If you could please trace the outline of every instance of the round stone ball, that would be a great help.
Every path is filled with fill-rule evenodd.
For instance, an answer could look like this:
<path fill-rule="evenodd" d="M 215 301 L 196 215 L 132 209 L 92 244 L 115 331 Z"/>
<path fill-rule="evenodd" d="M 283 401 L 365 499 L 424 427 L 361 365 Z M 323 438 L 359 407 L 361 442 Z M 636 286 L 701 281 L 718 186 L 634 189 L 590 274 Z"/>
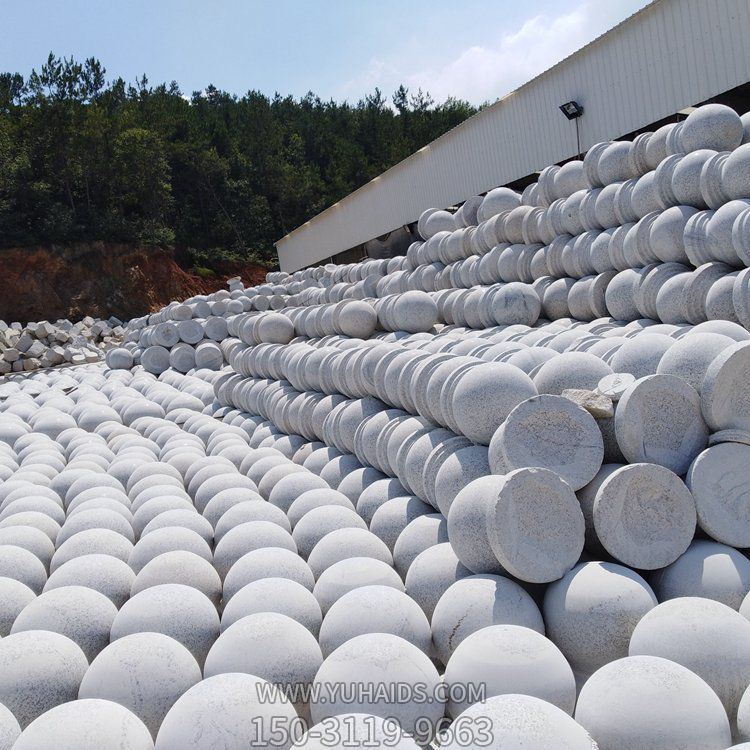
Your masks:
<path fill-rule="evenodd" d="M 450 586 L 440 598 L 434 610 L 431 623 L 434 645 L 439 658 L 445 665 L 459 644 L 472 633 L 492 625 L 503 624 L 512 624 L 530 628 L 544 634 L 544 624 L 541 613 L 531 597 L 520 585 L 504 577 L 486 574 L 465 577 Z"/>
<path fill-rule="evenodd" d="M 139 573 L 146 564 L 163 553 L 176 550 L 183 550 L 190 551 L 210 561 L 212 557 L 211 549 L 206 541 L 197 533 L 190 529 L 175 527 L 169 527 L 153 531 L 146 536 L 140 539 L 132 549 L 127 561 L 134 572 Z"/>
<path fill-rule="evenodd" d="M 673 375 L 681 378 L 691 385 L 696 391 L 700 391 L 708 368 L 717 356 L 725 349 L 736 344 L 730 337 L 715 333 L 694 333 L 677 341 L 665 352 L 660 361 L 657 370 L 657 374 Z"/>
<path fill-rule="evenodd" d="M 542 634 L 528 628 L 514 625 L 494 625 L 471 634 L 454 651 L 446 667 L 444 678 L 449 698 L 447 708 L 449 715 L 455 718 L 479 700 L 471 694 L 472 686 L 482 685 L 484 692 L 483 701 L 495 695 L 512 694 L 531 695 L 553 704 L 569 715 L 573 714 L 576 698 L 576 683 L 571 668 L 560 650 Z"/>
<path fill-rule="evenodd" d="M 261 677 L 283 690 L 290 690 L 292 686 L 310 685 L 323 662 L 321 650 L 314 636 L 301 624 L 283 614 L 272 612 L 264 612 L 245 616 L 227 628 L 216 641 L 206 660 L 204 675 L 208 678 L 219 674 L 241 672 Z M 301 714 L 306 714 L 304 696 L 297 696 L 296 707 Z"/>
<path fill-rule="evenodd" d="M 492 320 L 499 325 L 524 325 L 533 326 L 538 320 L 541 310 L 541 301 L 538 294 L 531 285 L 515 282 L 501 285 L 489 299 L 489 313 Z"/>
<path fill-rule="evenodd" d="M 714 432 L 729 429 L 737 429 L 750 431 L 750 401 L 747 374 L 750 363 L 750 341 L 738 341 L 737 343 L 722 350 L 707 369 L 701 389 L 701 403 L 702 411 L 707 423 Z"/>
<path fill-rule="evenodd" d="M 109 642 L 110 630 L 118 610 L 109 598 L 98 592 L 82 586 L 71 585 L 45 592 L 28 604 L 15 620 L 10 633 L 42 630 L 60 633 L 78 644 L 90 662 Z"/>
<path fill-rule="evenodd" d="M 725 105 L 712 103 L 697 108 L 689 115 L 682 125 L 680 137 L 682 148 L 686 153 L 703 149 L 711 149 L 722 152 L 733 151 L 742 143 L 743 135 L 743 123 L 736 111 Z"/>
<path fill-rule="evenodd" d="M 162 346 L 157 345 L 148 347 L 141 352 L 140 359 L 140 363 L 146 371 L 155 375 L 159 375 L 164 372 L 169 368 L 170 364 L 169 350 Z"/>
<path fill-rule="evenodd" d="M 578 685 L 582 685 L 598 669 L 608 663 L 627 656 L 630 637 L 641 618 L 658 604 L 654 592 L 642 577 L 627 567 L 607 562 L 586 562 L 578 565 L 559 580 L 549 585 L 544 595 L 543 612 L 548 638 L 561 650 L 573 669 Z"/>
<path fill-rule="evenodd" d="M 318 601 L 310 590 L 295 581 L 283 578 L 266 578 L 248 584 L 238 591 L 227 604 L 221 616 L 221 628 L 222 632 L 243 617 L 264 612 L 274 612 L 285 615 L 306 627 L 317 638 L 319 633 L 323 615 Z"/>
<path fill-rule="evenodd" d="M 277 344 L 287 344 L 294 338 L 295 334 L 294 324 L 287 316 L 280 313 L 268 313 L 260 316 L 259 322 L 255 328 L 256 334 L 259 340 L 264 343 Z"/>
<path fill-rule="evenodd" d="M 591 484 L 597 486 L 592 508 L 584 507 L 599 542 L 616 560 L 636 569 L 655 570 L 669 565 L 685 552 L 693 538 L 696 524 L 695 504 L 692 495 L 681 479 L 668 469 L 655 464 L 637 463 L 623 466 L 609 465 L 602 468 L 603 481 L 596 480 Z M 582 497 L 582 505 L 590 502 Z"/>
<path fill-rule="evenodd" d="M 353 750 L 371 747 L 387 747 L 396 750 L 419 750 L 419 746 L 411 738 L 406 735 L 395 721 L 364 713 L 344 713 L 326 719 L 312 727 L 292 746 L 291 750 L 343 750 L 347 748 Z"/>
<path fill-rule="evenodd" d="M 463 567 L 474 573 L 492 573 L 502 574 L 506 572 L 495 555 L 489 541 L 487 516 L 490 503 L 504 483 L 502 477 L 491 475 L 477 478 L 469 483 L 460 491 L 451 505 L 448 515 L 447 524 L 448 535 L 453 552 Z"/>
<path fill-rule="evenodd" d="M 149 588 L 165 584 L 180 584 L 193 587 L 207 597 L 215 607 L 219 606 L 222 594 L 222 584 L 220 576 L 210 562 L 189 551 L 175 550 L 157 556 L 144 566 L 134 577 L 129 589 L 129 596 L 133 596 Z"/>
<path fill-rule="evenodd" d="M 77 699 L 80 684 L 88 667 L 88 660 L 78 645 L 63 635 L 47 631 L 27 631 L 7 636 L 0 641 L 0 703 L 12 712 L 22 728 L 53 707 Z"/>
<path fill-rule="evenodd" d="M 46 592 L 69 586 L 83 586 L 100 593 L 107 597 L 117 608 L 121 607 L 130 595 L 132 586 L 136 578 L 131 568 L 123 561 L 109 555 L 101 554 L 92 554 L 75 558 L 62 565 L 51 574 L 44 588 Z"/>
<path fill-rule="evenodd" d="M 116 347 L 108 351 L 105 356 L 106 365 L 111 369 L 131 369 L 133 366 L 134 360 L 132 352 L 122 347 Z"/>
<path fill-rule="evenodd" d="M 52 574 L 66 562 L 81 556 L 92 554 L 106 554 L 126 562 L 129 560 L 134 548 L 133 544 L 119 533 L 106 529 L 90 529 L 76 534 L 64 543 L 58 547 L 50 563 L 50 570 Z"/>
<path fill-rule="evenodd" d="M 429 548 L 420 553 L 410 565 L 405 577 L 406 592 L 421 607 L 427 618 L 431 620 L 436 605 L 440 598 L 450 586 L 458 580 L 471 575 L 472 571 L 461 563 L 453 549 L 451 543 L 445 542 Z"/>
<path fill-rule="evenodd" d="M 650 582 L 659 601 L 662 602 L 680 597 L 700 597 L 718 601 L 735 610 L 739 610 L 743 600 L 750 591 L 750 560 L 743 554 L 732 547 L 707 540 L 695 539 L 685 553 L 670 565 L 653 573 L 650 578 Z"/>
<path fill-rule="evenodd" d="M 294 501 L 304 493 L 310 490 L 323 489 L 329 489 L 328 483 L 312 472 L 293 472 L 280 479 L 274 486 L 269 495 L 268 502 L 287 513 Z"/>
<path fill-rule="evenodd" d="M 198 663 L 202 665 L 209 650 L 219 635 L 220 623 L 216 609 L 209 599 L 195 588 L 179 584 L 160 584 L 146 589 L 134 595 L 117 613 L 111 628 L 111 642 L 134 634 L 148 632 L 160 633 L 173 638 L 189 650 Z"/>
<path fill-rule="evenodd" d="M 395 330 L 416 333 L 430 330 L 436 324 L 438 317 L 437 305 L 430 295 L 425 292 L 417 291 L 409 291 L 398 295 L 392 309 L 392 317 Z"/>
<path fill-rule="evenodd" d="M 305 514 L 316 508 L 320 508 L 336 506 L 346 508 L 354 511 L 355 507 L 351 500 L 344 494 L 328 487 L 324 489 L 316 489 L 306 491 L 299 495 L 286 512 L 288 520 L 293 529 Z"/>
<path fill-rule="evenodd" d="M 674 375 L 658 374 L 639 379 L 627 390 L 618 403 L 615 415 L 615 429 L 617 442 L 625 458 L 632 463 L 642 462 L 659 464 L 680 475 L 685 474 L 694 458 L 705 448 L 708 440 L 708 430 L 701 412 L 701 399 L 696 390 L 683 379 Z"/>
<path fill-rule="evenodd" d="M 135 714 L 117 702 L 98 699 L 83 699 L 69 702 L 51 709 L 29 725 L 13 747 L 22 750 L 48 750 L 52 748 L 59 750 L 153 750 L 153 739 L 147 727 Z"/>
<path fill-rule="evenodd" d="M 370 522 L 370 531 L 380 538 L 387 545 L 390 550 L 394 549 L 397 540 L 402 531 L 417 517 L 434 512 L 433 508 L 416 497 L 412 496 L 404 496 L 388 500 L 375 511 Z"/>
<path fill-rule="evenodd" d="M 657 750 L 672 750 L 676 747 L 695 748 L 724 748 L 731 744 L 730 724 L 720 700 L 709 686 L 697 675 L 675 662 L 655 656 L 632 656 L 609 663 L 594 673 L 581 690 L 574 717 L 591 735 L 600 747 L 616 747 L 625 750 L 635 750 L 647 747 Z"/>
<path fill-rule="evenodd" d="M 331 565 L 343 560 L 355 557 L 370 557 L 380 560 L 389 565 L 393 565 L 393 556 L 385 543 L 374 534 L 366 529 L 356 528 L 346 528 L 335 530 L 327 534 L 315 545 L 308 558 L 308 563 L 317 580 Z"/>
<path fill-rule="evenodd" d="M 404 585 L 398 573 L 389 565 L 381 560 L 369 557 L 355 557 L 345 559 L 335 563 L 323 571 L 316 582 L 313 593 L 320 606 L 323 616 L 342 597 L 351 591 L 363 587 L 377 586 L 382 587 L 388 586 L 400 592 L 404 592 Z"/>
<path fill-rule="evenodd" d="M 12 578 L 2 576 L 0 580 L 0 639 L 10 634 L 11 628 L 18 614 L 30 603 L 36 598 L 36 594 L 25 584 Z"/>
<path fill-rule="evenodd" d="M 296 581 L 312 591 L 315 584 L 315 579 L 307 563 L 295 553 L 285 548 L 271 547 L 252 551 L 245 554 L 232 566 L 224 581 L 223 588 L 223 599 L 225 604 L 244 586 L 252 581 L 270 577 L 283 577 Z"/>
<path fill-rule="evenodd" d="M 681 597 L 660 604 L 645 615 L 633 631 L 629 648 L 629 656 L 658 656 L 680 664 L 699 676 L 716 692 L 723 704 L 730 722 L 734 722 L 740 700 L 750 680 L 750 622 L 739 613 L 719 602 L 697 597 Z"/>
<path fill-rule="evenodd" d="M 292 537 L 301 557 L 307 560 L 314 547 L 325 536 L 332 531 L 344 528 L 356 528 L 367 529 L 366 524 L 356 512 L 349 508 L 337 506 L 326 506 L 312 509 L 301 518 L 294 528 Z"/>
<path fill-rule="evenodd" d="M 485 363 L 472 368 L 462 376 L 453 394 L 451 406 L 461 433 L 474 442 L 488 445 L 494 433 L 515 406 L 537 394 L 536 387 L 530 377 L 519 368 L 505 363 Z"/>
<path fill-rule="evenodd" d="M 15 717 L 9 709 L 0 704 L 0 750 L 11 750 L 14 743 L 21 734 L 21 729 Z M 40 750 L 50 745 L 39 745 Z"/>
<path fill-rule="evenodd" d="M 47 579 L 47 575 L 44 564 L 31 552 L 24 548 L 13 545 L 1 545 L 0 550 L 0 577 L 11 578 L 27 586 L 36 594 L 40 594 Z"/>
<path fill-rule="evenodd" d="M 245 554 L 250 551 L 267 547 L 282 547 L 296 553 L 298 548 L 290 533 L 273 522 L 265 521 L 252 521 L 240 524 L 226 533 L 218 543 L 214 551 L 213 563 L 220 576 L 224 578 L 237 560 Z"/>
<path fill-rule="evenodd" d="M 156 737 L 163 718 L 178 698 L 191 687 L 201 681 L 200 667 L 187 649 L 172 638 L 156 632 L 146 632 L 130 635 L 113 642 L 94 659 L 81 682 L 79 697 L 111 700 L 128 708 L 145 723 L 152 735 Z"/>
<path fill-rule="evenodd" d="M 504 424 L 497 441 L 496 450 L 500 451 L 506 471 L 528 467 L 539 467 L 555 472 L 575 491 L 589 483 L 601 466 L 604 454 L 604 446 L 601 432 L 594 418 L 583 408 L 566 397 L 544 394 L 525 401 L 512 410 Z"/>
<path fill-rule="evenodd" d="M 704 531 L 715 540 L 734 547 L 745 548 L 750 546 L 750 522 L 745 511 L 750 494 L 750 480 L 748 476 L 748 462 L 750 458 L 750 444 L 726 442 L 711 446 L 697 456 L 688 469 L 685 481 L 694 498 L 699 524 Z"/>
<path fill-rule="evenodd" d="M 339 332 L 343 335 L 359 339 L 369 339 L 377 325 L 377 313 L 369 303 L 358 300 L 352 300 L 346 302 L 337 315 Z"/>
<path fill-rule="evenodd" d="M 418 744 L 424 746 L 433 740 L 445 710 L 442 692 L 438 687 L 441 683 L 440 676 L 427 655 L 415 646 L 402 638 L 388 633 L 371 633 L 352 638 L 328 656 L 315 677 L 313 696 L 310 707 L 311 719 L 316 723 L 345 712 L 363 712 L 395 720 L 404 732 L 412 736 Z M 418 689 L 433 700 L 423 702 L 399 699 L 387 686 L 398 685 L 401 691 Z"/>
<path fill-rule="evenodd" d="M 461 714 L 449 732 L 448 740 L 440 746 L 446 750 L 460 750 L 469 746 L 480 746 L 494 750 L 547 750 L 554 747 L 563 750 L 597 750 L 598 746 L 584 728 L 558 707 L 541 699 L 527 695 L 510 694 L 491 697 L 485 702 L 476 703 Z"/>
<path fill-rule="evenodd" d="M 487 536 L 492 550 L 503 569 L 515 577 L 531 583 L 546 583 L 560 578 L 577 563 L 584 545 L 585 523 L 578 500 L 570 486 L 554 472 L 541 468 L 521 468 L 499 477 L 498 487 L 490 498 L 487 508 Z"/>
<path fill-rule="evenodd" d="M 551 359 L 543 364 L 536 373 L 533 379 L 534 384 L 540 394 L 548 394 L 561 395 L 564 389 L 581 389 L 593 391 L 604 376 L 612 374 L 613 370 L 599 358 L 586 352 L 566 352 Z"/>
<path fill-rule="evenodd" d="M 630 373 L 637 379 L 655 374 L 663 355 L 676 343 L 672 337 L 662 334 L 652 334 L 646 332 L 628 340 L 616 351 L 611 361 L 612 369 L 617 373 Z"/>
<path fill-rule="evenodd" d="M 371 585 L 354 589 L 340 597 L 330 608 L 326 614 L 321 628 L 319 642 L 325 658 L 342 644 L 357 636 L 369 633 L 390 633 L 401 637 L 413 644 L 426 653 L 430 653 L 431 639 L 430 624 L 418 604 L 405 593 L 389 586 Z"/>
<path fill-rule="evenodd" d="M 231 748 L 235 750 L 252 747 L 286 750 L 290 747 L 290 740 L 298 729 L 299 717 L 293 706 L 281 691 L 257 676 L 235 672 L 207 678 L 191 688 L 176 701 L 163 721 L 155 745 L 158 750 L 208 750 L 212 748 Z"/>

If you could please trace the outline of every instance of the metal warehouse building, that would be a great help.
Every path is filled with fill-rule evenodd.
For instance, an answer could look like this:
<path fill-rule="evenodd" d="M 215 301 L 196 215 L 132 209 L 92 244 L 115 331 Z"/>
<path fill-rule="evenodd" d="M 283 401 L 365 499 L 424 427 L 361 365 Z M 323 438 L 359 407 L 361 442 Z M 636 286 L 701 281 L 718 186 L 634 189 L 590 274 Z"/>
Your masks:
<path fill-rule="evenodd" d="M 686 115 L 679 111 L 709 101 L 719 101 L 742 111 L 750 110 L 750 2 L 746 0 L 656 0 L 588 45 L 423 148 L 276 242 L 281 270 L 288 272 L 329 260 L 351 261 L 397 248 L 400 254 L 413 238 L 413 225 L 425 208 L 446 208 L 501 185 L 521 188 L 534 180 L 537 172 L 546 165 L 567 161 L 600 141 L 631 137 Z M 571 99 L 581 104 L 585 113 L 576 120 L 567 120 L 558 108 Z"/>

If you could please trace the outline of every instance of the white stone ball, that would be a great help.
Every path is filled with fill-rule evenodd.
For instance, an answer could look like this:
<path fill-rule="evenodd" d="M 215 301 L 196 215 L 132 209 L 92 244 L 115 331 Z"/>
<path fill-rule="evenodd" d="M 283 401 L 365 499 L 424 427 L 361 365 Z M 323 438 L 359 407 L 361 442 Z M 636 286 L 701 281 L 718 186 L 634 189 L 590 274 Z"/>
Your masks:
<path fill-rule="evenodd" d="M 294 324 L 287 316 L 280 313 L 268 313 L 260 316 L 258 325 L 255 329 L 257 333 L 258 338 L 261 342 L 275 344 L 287 344 L 294 338 L 295 334 Z"/>
<path fill-rule="evenodd" d="M 283 577 L 296 581 L 312 591 L 316 581 L 308 564 L 294 552 L 284 548 L 270 547 L 251 551 L 242 556 L 232 567 L 225 578 L 223 588 L 223 597 L 225 604 L 244 586 L 253 581 L 271 577 Z"/>
<path fill-rule="evenodd" d="M 602 434 L 595 420 L 584 408 L 564 397 L 546 394 L 527 399 L 513 409 L 502 426 L 495 449 L 500 452 L 506 472 L 527 467 L 539 467 L 555 472 L 576 491 L 587 484 L 595 476 L 602 464 L 604 449 Z"/>
<path fill-rule="evenodd" d="M 13 579 L 27 586 L 36 594 L 40 594 L 47 580 L 47 573 L 44 565 L 36 555 L 24 548 L 13 545 L 1 545 L 0 550 L 0 577 L 5 577 Z"/>
<path fill-rule="evenodd" d="M 437 654 L 443 664 L 447 664 L 452 653 L 467 636 L 483 628 L 499 624 L 512 624 L 530 628 L 540 633 L 544 633 L 544 624 L 541 613 L 531 597 L 520 585 L 504 577 L 492 575 L 473 575 L 461 579 L 450 586 L 440 598 L 433 612 L 431 623 L 433 639 Z"/>
<path fill-rule="evenodd" d="M 335 530 L 327 534 L 315 545 L 308 558 L 308 563 L 313 573 L 317 579 L 332 565 L 349 558 L 358 557 L 370 557 L 380 560 L 389 565 L 393 565 L 393 556 L 385 543 L 374 534 L 366 529 L 356 528 L 345 528 Z"/>
<path fill-rule="evenodd" d="M 337 327 L 342 335 L 360 339 L 369 339 L 377 326 L 377 314 L 374 308 L 367 302 L 356 300 L 346 301 L 337 316 Z"/>
<path fill-rule="evenodd" d="M 665 352 L 660 361 L 657 369 L 657 373 L 677 376 L 689 383 L 696 391 L 700 391 L 707 371 L 714 359 L 725 349 L 736 344 L 732 338 L 715 333 L 696 333 L 685 337 L 676 342 Z"/>
<path fill-rule="evenodd" d="M 47 631 L 28 631 L 7 636 L 0 641 L 0 702 L 14 714 L 22 729 L 35 719 L 55 706 L 76 699 L 81 681 L 88 667 L 88 660 L 78 645 L 63 635 Z"/>
<path fill-rule="evenodd" d="M 314 595 L 319 604 L 324 615 L 341 597 L 350 592 L 361 587 L 382 586 L 388 586 L 398 591 L 404 592 L 404 585 L 398 573 L 387 563 L 371 557 L 352 557 L 337 562 L 324 570 L 320 575 L 313 590 Z"/>
<path fill-rule="evenodd" d="M 133 551 L 134 545 L 119 533 L 106 529 L 90 529 L 78 533 L 58 547 L 50 563 L 50 570 L 52 574 L 66 562 L 85 555 L 96 554 L 105 554 L 127 562 Z"/>
<path fill-rule="evenodd" d="M 428 657 L 414 645 L 396 635 L 381 633 L 370 633 L 352 638 L 327 657 L 315 677 L 314 686 L 319 692 L 311 703 L 311 718 L 316 723 L 343 713 L 363 712 L 394 720 L 421 745 L 426 745 L 434 738 L 444 713 L 444 697 L 438 687 L 441 681 L 437 671 Z M 400 685 L 406 690 L 418 690 L 434 700 L 425 702 L 399 699 L 397 695 L 388 692 L 388 685 Z"/>
<path fill-rule="evenodd" d="M 222 594 L 222 585 L 220 576 L 210 562 L 192 552 L 180 550 L 174 550 L 157 556 L 144 566 L 133 578 L 128 595 L 133 596 L 149 588 L 165 584 L 181 584 L 193 587 L 207 597 L 215 607 L 219 606 Z"/>
<path fill-rule="evenodd" d="M 706 446 L 708 439 L 708 431 L 701 412 L 701 398 L 692 386 L 680 377 L 663 374 L 658 374 L 639 379 L 627 390 L 618 403 L 615 415 L 615 427 L 617 442 L 625 458 L 631 463 L 642 462 L 659 464 L 680 475 L 687 471 L 691 462 Z"/>
<path fill-rule="evenodd" d="M 718 695 L 732 724 L 741 698 L 750 680 L 750 622 L 739 613 L 719 602 L 697 597 L 681 597 L 660 604 L 644 616 L 633 631 L 629 648 L 629 656 L 645 655 L 662 657 L 682 665 L 703 679 Z"/>
<path fill-rule="evenodd" d="M 12 712 L 0 703 L 0 750 L 10 750 L 15 742 L 21 734 L 21 728 Z M 47 747 L 43 745 L 39 748 Z"/>
<path fill-rule="evenodd" d="M 312 727 L 292 746 L 292 750 L 343 750 L 347 748 L 352 750 L 376 747 L 387 747 L 396 750 L 418 750 L 419 746 L 411 738 L 406 735 L 395 721 L 364 713 L 344 713 L 326 719 Z"/>
<path fill-rule="evenodd" d="M 136 574 L 140 572 L 147 563 L 163 553 L 176 550 L 183 550 L 192 552 L 209 561 L 213 560 L 211 550 L 205 540 L 196 532 L 189 529 L 175 527 L 170 527 L 156 530 L 139 540 L 132 550 L 127 561 Z"/>
<path fill-rule="evenodd" d="M 326 613 L 321 628 L 319 642 L 325 658 L 342 644 L 357 636 L 369 633 L 391 633 L 407 640 L 425 653 L 429 653 L 431 644 L 431 634 L 429 622 L 418 604 L 405 593 L 390 586 L 370 585 L 351 590 L 339 598 Z"/>
<path fill-rule="evenodd" d="M 310 685 L 323 662 L 321 651 L 315 638 L 306 627 L 285 615 L 274 612 L 264 612 L 245 616 L 230 626 L 220 635 L 207 657 L 204 672 L 207 678 L 220 674 L 242 672 L 266 679 L 283 691 L 289 691 L 289 698 L 297 697 L 296 708 L 304 715 L 306 707 L 301 696 L 292 695 L 293 686 Z"/>
<path fill-rule="evenodd" d="M 735 150 L 742 142 L 743 136 L 743 123 L 736 111 L 725 105 L 713 103 L 701 106 L 691 112 L 682 125 L 680 136 L 681 143 L 685 152 L 690 152 L 702 149 L 711 149 L 722 152 Z"/>
<path fill-rule="evenodd" d="M 497 488 L 489 499 L 487 510 L 487 536 L 492 550 L 503 569 L 519 579 L 532 583 L 546 583 L 560 578 L 577 563 L 583 549 L 585 534 L 585 523 L 579 502 L 570 486 L 558 474 L 543 468 L 521 468 L 500 477 Z"/>
<path fill-rule="evenodd" d="M 162 723 L 155 747 L 159 750 L 211 750 L 215 748 L 225 748 L 233 750 L 250 747 L 276 748 L 286 750 L 290 747 L 290 739 L 299 728 L 299 718 L 294 708 L 283 693 L 261 678 L 249 674 L 234 673 L 219 675 L 205 679 L 186 692 L 173 706 Z"/>
<path fill-rule="evenodd" d="M 325 506 L 311 509 L 295 525 L 292 537 L 302 558 L 307 560 L 314 547 L 325 536 L 332 531 L 344 528 L 356 528 L 367 529 L 366 524 L 356 512 L 349 508 L 338 506 Z"/>
<path fill-rule="evenodd" d="M 460 562 L 450 543 L 446 542 L 430 547 L 419 554 L 410 565 L 405 577 L 406 591 L 412 599 L 418 603 L 430 621 L 436 605 L 440 598 L 451 585 L 461 578 L 469 576 L 473 573 Z"/>
<path fill-rule="evenodd" d="M 78 697 L 82 699 L 99 699 L 110 700 L 128 708 L 147 726 L 152 736 L 156 736 L 163 719 L 178 698 L 188 689 L 201 681 L 201 672 L 197 662 L 185 647 L 173 639 L 157 632 L 145 632 L 131 635 L 113 642 L 94 659 L 82 680 Z"/>
<path fill-rule="evenodd" d="M 440 746 L 446 750 L 459 750 L 468 746 L 479 746 L 494 750 L 547 750 L 553 747 L 560 750 L 598 750 L 598 746 L 584 729 L 562 710 L 550 703 L 531 696 L 510 694 L 491 697 L 485 703 L 476 703 L 461 714 L 448 732 L 448 740 Z"/>
<path fill-rule="evenodd" d="M 630 637 L 639 620 L 657 604 L 655 595 L 645 580 L 627 567 L 608 562 L 589 562 L 579 564 L 558 581 L 549 585 L 544 596 L 543 613 L 548 636 L 564 654 L 574 671 L 578 684 L 582 685 L 597 669 L 612 661 L 627 656 Z"/>
<path fill-rule="evenodd" d="M 718 601 L 736 610 L 740 610 L 743 600 L 750 591 L 750 560 L 739 551 L 726 545 L 707 540 L 696 539 L 690 546 L 685 553 L 670 565 L 653 573 L 649 579 L 658 599 L 662 602 L 680 597 L 701 597 Z"/>
<path fill-rule="evenodd" d="M 71 585 L 43 593 L 27 605 L 14 622 L 11 633 L 41 630 L 59 633 L 69 638 L 80 646 L 90 662 L 109 642 L 110 630 L 118 610 L 109 598 L 93 589 L 75 585 Z"/>
<path fill-rule="evenodd" d="M 416 333 L 430 330 L 438 320 L 438 312 L 436 303 L 429 294 L 419 291 L 409 291 L 398 295 L 393 307 L 393 320 L 395 330 Z"/>
<path fill-rule="evenodd" d="M 226 605 L 221 616 L 221 628 L 222 632 L 243 617 L 264 612 L 273 612 L 287 616 L 303 625 L 317 638 L 323 617 L 318 601 L 310 590 L 295 581 L 279 577 L 263 579 L 251 582 L 238 591 Z"/>
<path fill-rule="evenodd" d="M 609 663 L 594 673 L 581 690 L 574 717 L 591 735 L 600 747 L 615 747 L 622 750 L 642 750 L 645 746 L 657 750 L 673 750 L 677 747 L 692 748 L 725 748 L 731 744 L 731 732 L 728 719 L 720 700 L 713 691 L 700 677 L 677 663 L 655 656 L 632 656 Z"/>
<path fill-rule="evenodd" d="M 531 378 L 519 368 L 505 363 L 485 363 L 472 368 L 461 377 L 452 398 L 452 409 L 461 432 L 474 442 L 488 445 L 494 433 L 516 406 L 527 399 L 537 395 L 537 390 Z"/>
<path fill-rule="evenodd" d="M 453 653 L 446 667 L 444 678 L 448 695 L 448 712 L 454 719 L 478 700 L 471 694 L 472 686 L 482 685 L 484 693 L 482 700 L 496 695 L 511 694 L 531 695 L 553 704 L 569 715 L 573 714 L 576 698 L 576 683 L 571 668 L 560 650 L 546 637 L 531 629 L 514 625 L 494 625 L 475 632 L 466 638 Z"/>
<path fill-rule="evenodd" d="M 13 747 L 22 750 L 48 750 L 53 747 L 57 750 L 153 750 L 153 739 L 147 727 L 135 714 L 117 702 L 98 699 L 82 699 L 69 702 L 51 709 L 29 725 Z M 0 741 L 0 748 L 7 749 Z"/>
<path fill-rule="evenodd" d="M 699 454 L 690 465 L 685 481 L 694 498 L 700 527 L 715 540 L 736 547 L 744 548 L 750 546 L 750 521 L 744 511 L 750 491 L 750 482 L 747 469 L 750 458 L 750 446 L 742 443 L 726 442 L 711 446 Z"/>
<path fill-rule="evenodd" d="M 566 352 L 544 363 L 534 376 L 533 381 L 535 386 L 540 394 L 548 394 L 561 395 L 564 389 L 576 389 L 595 390 L 598 383 L 604 376 L 612 374 L 613 370 L 604 362 L 592 354 L 584 352 Z"/>
<path fill-rule="evenodd" d="M 36 598 L 36 594 L 25 584 L 12 578 L 6 577 L 0 577 L 0 637 L 4 637 L 10 634 L 11 628 L 18 614 L 30 603 Z"/>
<path fill-rule="evenodd" d="M 161 633 L 172 638 L 189 650 L 198 663 L 202 665 L 209 650 L 220 633 L 220 621 L 215 607 L 205 595 L 193 587 L 180 584 L 163 584 L 150 587 L 134 595 L 118 612 L 111 627 L 111 642 L 134 634 L 148 632 Z"/>

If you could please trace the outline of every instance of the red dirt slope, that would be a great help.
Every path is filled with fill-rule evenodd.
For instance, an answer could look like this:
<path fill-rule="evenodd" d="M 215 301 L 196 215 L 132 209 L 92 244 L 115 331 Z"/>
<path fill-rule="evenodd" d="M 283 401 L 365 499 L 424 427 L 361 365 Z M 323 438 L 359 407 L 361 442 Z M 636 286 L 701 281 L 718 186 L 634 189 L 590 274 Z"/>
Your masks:
<path fill-rule="evenodd" d="M 225 288 L 227 278 L 239 275 L 247 286 L 264 281 L 266 269 L 254 264 L 222 266 L 216 278 L 203 279 L 180 266 L 181 255 L 169 247 L 143 247 L 100 242 L 60 247 L 15 248 L 0 250 L 0 318 L 9 323 L 64 318 L 76 320 L 88 315 L 104 318 L 114 315 L 124 320 L 156 310 L 172 301 Z"/>

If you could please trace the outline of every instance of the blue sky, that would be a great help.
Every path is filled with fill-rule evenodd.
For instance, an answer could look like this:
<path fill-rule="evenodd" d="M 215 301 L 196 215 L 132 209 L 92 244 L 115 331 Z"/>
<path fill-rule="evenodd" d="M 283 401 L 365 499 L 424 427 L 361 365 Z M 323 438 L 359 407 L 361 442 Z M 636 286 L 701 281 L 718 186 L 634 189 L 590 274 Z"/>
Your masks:
<path fill-rule="evenodd" d="M 642 0 L 472 0 L 465 4 L 440 0 L 276 0 L 269 2 L 243 0 L 0 0 L 4 30 L 0 51 L 0 70 L 27 74 L 44 61 L 49 52 L 81 59 L 94 55 L 106 66 L 108 79 L 120 76 L 131 82 L 144 71 L 153 83 L 176 80 L 186 94 L 211 84 L 239 95 L 250 89 L 300 96 L 311 89 L 323 98 L 355 101 L 378 85 L 389 96 L 401 81 L 414 91 L 420 86 L 440 102 L 450 95 L 477 103 L 496 99 L 557 62 L 648 3 Z"/>

